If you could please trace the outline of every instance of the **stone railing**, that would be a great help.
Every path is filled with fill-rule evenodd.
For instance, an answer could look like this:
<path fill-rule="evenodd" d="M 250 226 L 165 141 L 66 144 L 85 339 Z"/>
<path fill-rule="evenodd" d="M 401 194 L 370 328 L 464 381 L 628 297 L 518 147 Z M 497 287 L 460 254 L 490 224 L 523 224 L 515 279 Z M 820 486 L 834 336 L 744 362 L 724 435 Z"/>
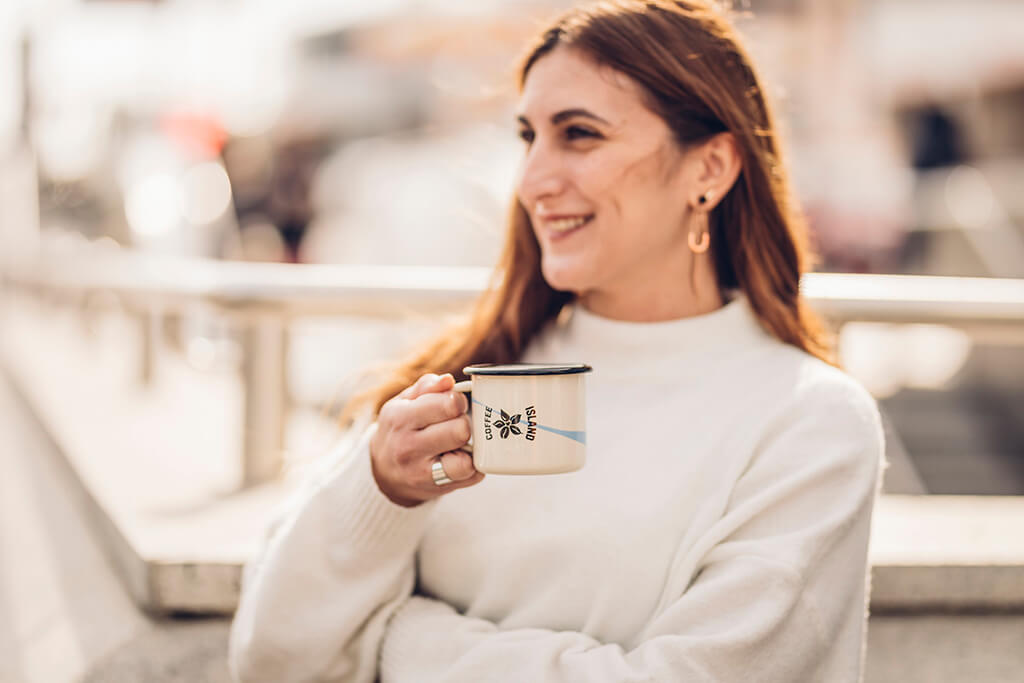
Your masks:
<path fill-rule="evenodd" d="M 119 473 L 138 456 L 126 453 L 118 463 L 98 464 L 111 450 L 127 443 L 110 441 L 96 424 L 108 408 L 96 407 L 96 419 L 83 414 L 88 392 L 72 397 L 65 391 L 25 391 L 47 426 L 77 472 L 91 501 L 89 510 L 137 602 L 152 611 L 230 613 L 237 600 L 241 567 L 257 546 L 270 509 L 288 492 L 275 483 L 280 469 L 286 407 L 285 358 L 290 322 L 302 316 L 352 316 L 370 319 L 396 318 L 411 310 L 458 310 L 470 304 L 488 285 L 487 269 L 324 266 L 230 263 L 149 258 L 114 248 L 79 244 L 73 247 L 42 249 L 34 259 L 3 265 L 3 282 L 7 295 L 71 306 L 114 300 L 138 322 L 142 350 L 152 349 L 161 318 L 202 308 L 231 319 L 241 328 L 241 406 L 243 487 L 233 494 L 175 514 L 136 508 L 138 497 L 169 485 L 147 471 L 114 482 L 103 467 Z M 883 495 L 875 514 L 871 549 L 874 610 L 1024 610 L 1024 497 Z M 813 306 L 833 322 L 864 321 L 943 324 L 967 330 L 976 337 L 1024 343 L 1024 280 L 824 274 L 807 275 L 802 287 Z M 140 353 L 138 375 L 144 381 L 153 373 L 154 351 Z M 174 444 L 165 444 L 168 453 L 147 453 L 155 461 L 177 457 Z M 15 375 L 31 382 L 43 375 L 27 368 Z M 181 487 L 188 493 L 196 484 L 188 481 Z M 31 337 L 19 348 L 31 350 Z"/>
<path fill-rule="evenodd" d="M 452 310 L 469 305 L 487 286 L 489 270 L 473 268 L 266 264 L 159 258 L 140 255 L 107 246 L 75 244 L 74 248 L 42 249 L 35 258 L 5 267 L 3 278 L 8 285 L 72 303 L 97 295 L 115 295 L 123 307 L 137 315 L 145 346 L 138 371 L 143 381 L 151 374 L 153 333 L 162 315 L 203 306 L 235 321 L 241 327 L 242 376 L 244 391 L 244 484 L 252 485 L 273 479 L 279 473 L 287 390 L 284 370 L 289 321 L 297 317 L 316 315 L 371 317 L 396 317 L 411 310 Z M 801 287 L 813 306 L 832 322 L 875 321 L 910 323 L 935 323 L 967 329 L 973 336 L 1024 341 L 1024 280 L 817 273 L 807 275 Z"/>

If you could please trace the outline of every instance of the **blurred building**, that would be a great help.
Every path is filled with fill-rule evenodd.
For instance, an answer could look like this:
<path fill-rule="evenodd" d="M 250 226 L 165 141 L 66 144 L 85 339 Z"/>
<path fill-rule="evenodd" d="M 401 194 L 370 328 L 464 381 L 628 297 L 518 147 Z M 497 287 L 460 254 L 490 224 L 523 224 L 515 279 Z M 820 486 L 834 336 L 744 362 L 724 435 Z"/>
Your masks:
<path fill-rule="evenodd" d="M 539 21 L 571 2 L 557 1 L 459 3 L 440 0 L 346 3 L 306 0 L 299 6 L 265 2 L 56 2 L 22 5 L 23 34 L 9 27 L 8 43 L 22 45 L 26 75 L 25 120 L 38 158 L 43 221 L 149 248 L 209 256 L 289 260 L 409 262 L 445 258 L 484 264 L 491 261 L 519 155 L 511 128 L 515 60 Z M 777 102 L 799 191 L 811 218 L 826 269 L 1012 275 L 1020 271 L 1022 206 L 1017 186 L 1024 143 L 1019 121 L 1024 113 L 1024 46 L 1014 29 L 1024 21 L 1022 5 L 997 1 L 923 3 L 895 0 L 755 0 L 739 4 L 739 21 Z M 207 189 L 200 198 L 183 178 L 202 163 L 209 179 L 217 174 L 211 162 L 229 176 L 228 192 Z M 438 249 L 415 238 L 425 231 L 438 238 Z M 370 176 L 387 189 L 365 189 Z M 301 248 L 307 232 L 317 233 L 310 246 Z M 480 168 L 493 171 L 480 183 Z"/>

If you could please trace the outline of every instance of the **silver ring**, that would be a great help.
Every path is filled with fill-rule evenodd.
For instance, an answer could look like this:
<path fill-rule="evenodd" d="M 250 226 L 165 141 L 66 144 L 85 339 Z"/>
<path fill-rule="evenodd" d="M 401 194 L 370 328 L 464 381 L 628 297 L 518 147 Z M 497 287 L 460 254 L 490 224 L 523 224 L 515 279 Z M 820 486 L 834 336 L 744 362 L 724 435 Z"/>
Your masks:
<path fill-rule="evenodd" d="M 432 478 L 435 484 L 440 487 L 455 482 L 447 476 L 443 466 L 440 455 L 437 460 L 434 461 L 431 467 Z"/>

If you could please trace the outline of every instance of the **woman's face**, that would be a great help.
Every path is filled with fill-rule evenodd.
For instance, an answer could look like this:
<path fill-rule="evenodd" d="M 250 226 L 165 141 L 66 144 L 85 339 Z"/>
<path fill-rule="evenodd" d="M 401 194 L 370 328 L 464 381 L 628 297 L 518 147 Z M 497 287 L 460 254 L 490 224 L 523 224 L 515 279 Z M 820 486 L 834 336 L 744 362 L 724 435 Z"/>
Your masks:
<path fill-rule="evenodd" d="M 577 51 L 560 46 L 534 63 L 525 82 L 520 103 L 520 134 L 527 146 L 517 187 L 519 200 L 529 215 L 542 252 L 542 271 L 548 283 L 556 289 L 576 292 L 586 301 L 588 297 L 627 299 L 638 292 L 679 290 L 693 261 L 687 245 L 688 195 L 694 186 L 696 169 L 676 143 L 665 121 L 644 106 L 640 87 L 629 77 L 593 62 Z"/>

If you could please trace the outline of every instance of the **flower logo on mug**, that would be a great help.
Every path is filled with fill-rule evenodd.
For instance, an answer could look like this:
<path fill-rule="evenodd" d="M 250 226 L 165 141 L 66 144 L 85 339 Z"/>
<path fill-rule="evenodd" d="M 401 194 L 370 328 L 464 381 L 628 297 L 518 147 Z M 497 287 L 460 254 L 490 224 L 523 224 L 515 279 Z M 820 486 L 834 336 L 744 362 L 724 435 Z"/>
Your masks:
<path fill-rule="evenodd" d="M 516 414 L 511 416 L 503 410 L 500 410 L 500 419 L 493 421 L 493 426 L 499 430 L 502 438 L 508 438 L 510 434 L 520 435 L 523 433 L 518 426 L 521 420 L 521 414 Z"/>
<path fill-rule="evenodd" d="M 534 441 L 537 433 L 537 409 L 532 405 L 525 408 L 525 421 L 521 412 L 510 416 L 505 410 L 498 410 L 500 417 L 492 420 L 495 410 L 486 405 L 483 418 L 485 440 L 490 440 L 494 438 L 492 428 L 497 431 L 503 439 L 507 439 L 510 435 L 524 435 L 525 428 L 525 440 Z"/>

